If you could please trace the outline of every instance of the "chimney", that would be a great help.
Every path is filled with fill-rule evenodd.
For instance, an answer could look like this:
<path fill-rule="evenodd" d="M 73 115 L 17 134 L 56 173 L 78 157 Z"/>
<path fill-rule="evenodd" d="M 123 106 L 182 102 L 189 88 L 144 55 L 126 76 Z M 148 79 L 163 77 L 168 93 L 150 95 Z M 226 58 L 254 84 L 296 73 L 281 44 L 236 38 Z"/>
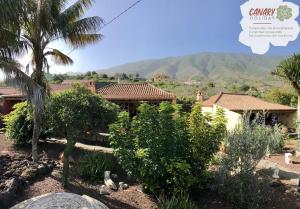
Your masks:
<path fill-rule="evenodd" d="M 87 88 L 93 92 L 96 92 L 96 86 L 95 82 L 91 81 L 87 81 L 89 82 L 86 82 Z"/>
<path fill-rule="evenodd" d="M 198 101 L 202 102 L 204 99 L 203 93 L 200 91 L 198 91 L 197 94 L 197 101 Z"/>

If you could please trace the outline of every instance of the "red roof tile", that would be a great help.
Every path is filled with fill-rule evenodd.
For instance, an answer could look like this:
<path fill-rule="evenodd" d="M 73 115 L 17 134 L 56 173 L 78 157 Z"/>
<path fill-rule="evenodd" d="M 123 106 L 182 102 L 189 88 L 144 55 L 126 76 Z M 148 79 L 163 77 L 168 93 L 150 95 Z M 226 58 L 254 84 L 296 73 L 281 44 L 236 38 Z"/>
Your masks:
<path fill-rule="evenodd" d="M 77 84 L 75 83 L 86 84 L 94 81 L 92 80 L 65 80 L 60 84 L 64 84 L 62 85 L 67 84 Z"/>
<path fill-rule="evenodd" d="M 171 100 L 175 99 L 175 95 L 173 94 L 160 89 L 150 84 L 146 83 L 139 83 L 137 84 L 113 84 L 100 88 L 99 88 L 97 92 L 103 96 L 105 98 L 109 100 Z"/>
<path fill-rule="evenodd" d="M 16 96 L 23 97 L 21 91 L 16 88 L 10 87 L 0 87 L 0 96 Z M 50 89 L 54 92 L 61 92 L 71 88 L 73 86 L 70 84 L 50 84 Z"/>
<path fill-rule="evenodd" d="M 50 84 L 50 87 L 53 92 L 62 92 L 66 90 L 71 88 L 72 86 L 72 84 Z"/>
<path fill-rule="evenodd" d="M 0 87 L 0 95 L 21 95 L 21 91 L 18 90 L 18 89 L 11 87 Z"/>
<path fill-rule="evenodd" d="M 222 92 L 219 94 L 211 97 L 207 100 L 202 103 L 203 107 L 211 107 L 215 104 L 224 108 L 234 111 L 249 111 L 254 110 L 259 111 L 264 110 L 269 111 L 267 110 L 280 111 L 296 111 L 296 108 L 294 108 L 284 105 L 267 102 L 252 96 L 246 94 L 242 94 L 224 93 Z"/>

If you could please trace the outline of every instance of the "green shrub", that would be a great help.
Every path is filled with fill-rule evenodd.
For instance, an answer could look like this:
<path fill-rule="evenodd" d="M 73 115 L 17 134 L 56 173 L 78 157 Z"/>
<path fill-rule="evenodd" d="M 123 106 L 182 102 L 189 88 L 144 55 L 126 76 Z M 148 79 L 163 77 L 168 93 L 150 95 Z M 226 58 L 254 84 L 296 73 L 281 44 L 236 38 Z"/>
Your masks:
<path fill-rule="evenodd" d="M 79 160 L 78 167 L 78 171 L 80 176 L 85 179 L 92 180 L 103 180 L 105 171 L 112 171 L 113 169 L 112 157 L 108 154 L 103 153 L 99 152 L 86 152 L 83 157 L 82 156 Z"/>
<path fill-rule="evenodd" d="M 184 114 L 181 110 L 181 106 L 165 102 L 160 104 L 158 109 L 148 104 L 143 104 L 138 108 L 139 114 L 131 121 L 127 112 L 122 112 L 119 116 L 119 120 L 110 127 L 110 142 L 119 161 L 125 171 L 130 175 L 135 177 L 143 183 L 146 189 L 153 193 L 166 192 L 174 192 L 186 191 L 197 185 L 198 187 L 206 167 L 214 154 L 218 149 L 221 140 L 224 135 L 226 125 L 223 112 L 219 111 L 215 117 L 206 116 L 202 114 L 200 103 L 195 104 L 190 115 Z"/>
<path fill-rule="evenodd" d="M 268 151 L 273 152 L 280 146 L 283 136 L 278 127 L 271 128 L 263 125 L 253 124 L 249 124 L 247 119 L 244 119 L 242 125 L 229 133 L 225 140 L 226 148 L 226 155 L 223 159 L 220 171 L 219 180 L 219 189 L 235 204 L 240 208 L 251 209 L 255 209 L 262 208 L 262 205 L 266 199 L 268 190 L 269 190 L 267 177 L 266 179 L 256 173 L 256 167 L 260 160 L 265 156 Z"/>
<path fill-rule="evenodd" d="M 196 209 L 198 208 L 196 204 L 189 199 L 189 197 L 181 193 L 178 195 L 174 195 L 169 198 L 163 198 L 163 199 L 159 206 L 159 209 Z"/>
<path fill-rule="evenodd" d="M 30 143 L 32 135 L 33 129 L 33 124 L 32 115 L 30 111 L 29 106 L 27 102 L 24 102 L 20 103 L 14 104 L 13 111 L 3 117 L 3 119 L 5 127 L 4 129 L 6 137 L 13 140 L 16 145 L 23 145 L 29 143 Z"/>

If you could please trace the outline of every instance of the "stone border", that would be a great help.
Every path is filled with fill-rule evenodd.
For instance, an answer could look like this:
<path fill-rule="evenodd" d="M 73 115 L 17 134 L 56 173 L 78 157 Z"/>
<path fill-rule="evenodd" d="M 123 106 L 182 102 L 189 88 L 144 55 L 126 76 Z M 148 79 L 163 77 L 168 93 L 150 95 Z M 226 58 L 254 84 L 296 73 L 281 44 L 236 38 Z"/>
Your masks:
<path fill-rule="evenodd" d="M 83 209 L 83 208 L 90 209 L 109 209 L 108 207 L 99 201 L 95 199 L 85 195 L 81 196 L 77 194 L 69 193 L 49 193 L 43 195 L 26 200 L 16 205 L 9 209 L 40 209 L 49 208 L 49 206 L 51 206 L 57 208 L 62 208 L 62 209 L 66 208 Z"/>

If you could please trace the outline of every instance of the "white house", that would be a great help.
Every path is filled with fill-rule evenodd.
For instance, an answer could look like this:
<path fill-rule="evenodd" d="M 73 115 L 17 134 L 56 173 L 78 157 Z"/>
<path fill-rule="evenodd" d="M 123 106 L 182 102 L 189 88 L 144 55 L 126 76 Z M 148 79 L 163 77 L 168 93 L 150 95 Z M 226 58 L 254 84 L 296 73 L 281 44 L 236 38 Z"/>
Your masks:
<path fill-rule="evenodd" d="M 230 130 L 234 129 L 240 122 L 243 114 L 246 112 L 250 112 L 251 114 L 250 119 L 254 119 L 257 113 L 265 113 L 264 120 L 266 125 L 271 125 L 275 123 L 284 125 L 290 128 L 296 123 L 297 109 L 289 106 L 267 102 L 252 96 L 246 94 L 226 93 L 222 92 L 209 98 L 203 102 L 203 96 L 200 91 L 197 95 L 197 100 L 202 101 L 202 112 L 207 113 L 215 114 L 217 108 L 221 108 L 225 111 L 225 115 L 227 119 L 227 129 Z"/>

